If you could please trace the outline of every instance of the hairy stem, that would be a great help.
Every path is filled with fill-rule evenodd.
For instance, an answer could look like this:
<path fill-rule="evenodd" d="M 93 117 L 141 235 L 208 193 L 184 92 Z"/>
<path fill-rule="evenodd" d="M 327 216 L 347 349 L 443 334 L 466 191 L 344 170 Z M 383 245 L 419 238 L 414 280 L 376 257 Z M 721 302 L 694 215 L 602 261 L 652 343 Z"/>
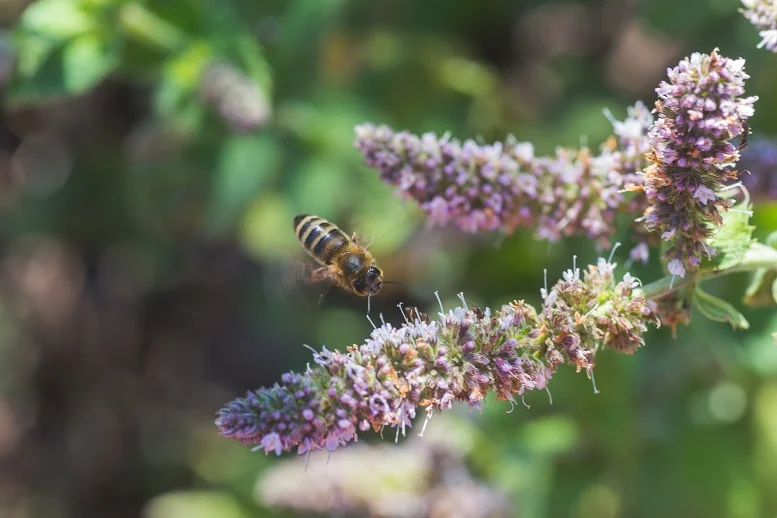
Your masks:
<path fill-rule="evenodd" d="M 751 271 L 762 269 L 777 269 L 777 250 L 768 246 L 755 242 L 750 248 L 741 262 L 736 266 L 723 270 L 701 270 L 694 275 L 683 278 L 678 278 L 674 276 L 668 276 L 647 285 L 635 291 L 650 299 L 658 298 L 689 284 L 703 280 L 738 272 Z"/>

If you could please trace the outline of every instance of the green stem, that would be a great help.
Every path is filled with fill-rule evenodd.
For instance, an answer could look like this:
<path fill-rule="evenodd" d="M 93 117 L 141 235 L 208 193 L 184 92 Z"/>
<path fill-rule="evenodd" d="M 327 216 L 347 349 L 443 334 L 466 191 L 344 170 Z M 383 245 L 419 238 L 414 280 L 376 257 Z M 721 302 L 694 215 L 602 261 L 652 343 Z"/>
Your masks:
<path fill-rule="evenodd" d="M 768 246 L 754 242 L 741 262 L 735 266 L 724 270 L 701 270 L 684 278 L 669 276 L 649 284 L 636 291 L 648 298 L 652 299 L 660 297 L 694 282 L 738 272 L 751 271 L 762 269 L 777 269 L 777 250 Z"/>

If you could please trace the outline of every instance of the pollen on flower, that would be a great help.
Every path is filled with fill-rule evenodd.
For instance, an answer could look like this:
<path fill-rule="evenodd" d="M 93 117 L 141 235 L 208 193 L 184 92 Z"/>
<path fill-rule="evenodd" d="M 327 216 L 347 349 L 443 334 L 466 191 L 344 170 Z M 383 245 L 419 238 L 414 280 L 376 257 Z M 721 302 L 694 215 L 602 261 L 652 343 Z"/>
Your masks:
<path fill-rule="evenodd" d="M 479 409 L 490 391 L 510 403 L 530 390 L 544 390 L 560 364 L 569 363 L 591 375 L 597 351 L 603 347 L 630 354 L 644 343 L 643 335 L 650 323 L 658 324 L 629 274 L 616 282 L 613 263 L 603 259 L 584 270 L 572 267 L 551 289 L 540 311 L 519 300 L 494 311 L 467 305 L 440 312 L 435 321 L 412 308 L 406 308 L 402 326 L 385 325 L 374 329 L 364 343 L 341 352 L 324 348 L 313 355 L 316 366 L 302 374 L 284 373 L 279 384 L 251 392 L 220 409 L 215 423 L 222 435 L 276 454 L 294 449 L 300 454 L 319 449 L 332 450 L 358 439 L 357 431 L 395 427 L 397 436 L 411 426 L 419 406 L 426 407 L 426 418 L 451 407 L 457 401 Z"/>

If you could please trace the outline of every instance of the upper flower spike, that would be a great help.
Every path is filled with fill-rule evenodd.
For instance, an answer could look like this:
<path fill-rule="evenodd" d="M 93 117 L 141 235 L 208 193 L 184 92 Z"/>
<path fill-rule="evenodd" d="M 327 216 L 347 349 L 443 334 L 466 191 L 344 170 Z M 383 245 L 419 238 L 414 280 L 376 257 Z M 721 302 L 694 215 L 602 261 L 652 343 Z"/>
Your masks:
<path fill-rule="evenodd" d="M 710 55 L 695 53 L 680 62 L 677 67 L 668 70 L 669 81 L 663 81 L 656 90 L 660 100 L 655 103 L 658 118 L 649 132 L 652 148 L 645 189 L 650 205 L 646 212 L 646 226 L 660 232 L 663 239 L 673 244 L 665 253 L 671 274 L 684 276 L 686 271 L 696 269 L 704 258 L 715 252 L 704 244 L 717 230 L 722 223 L 720 211 L 729 208 L 729 202 L 717 196 L 721 188 L 739 175 L 734 168 L 740 153 L 730 140 L 747 132 L 745 121 L 754 114 L 753 104 L 758 97 L 744 97 L 744 82 L 749 77 L 744 71 L 744 59 L 733 60 L 719 55 L 716 48 Z"/>
<path fill-rule="evenodd" d="M 777 0 L 742 0 L 744 7 L 741 11 L 747 20 L 749 21 L 757 28 L 762 39 L 758 45 L 758 49 L 764 47 L 773 52 L 777 52 Z"/>
<path fill-rule="evenodd" d="M 417 201 L 433 223 L 442 225 L 452 223 L 466 232 L 499 231 L 510 233 L 517 227 L 534 227 L 539 238 L 554 241 L 566 236 L 583 235 L 595 240 L 601 249 L 611 246 L 610 241 L 615 232 L 616 212 L 630 209 L 622 192 L 624 185 L 642 183 L 636 174 L 643 167 L 646 126 L 653 120 L 642 104 L 629 110 L 629 118 L 623 122 L 613 121 L 618 139 L 610 146 L 604 146 L 598 156 L 587 149 L 575 150 L 559 148 L 554 156 L 536 157 L 532 144 L 513 140 L 482 145 L 470 139 L 463 142 L 429 133 L 418 136 L 405 131 L 397 132 L 384 125 L 364 124 L 357 126 L 355 145 L 363 154 L 368 165 L 379 170 L 384 181 L 399 188 L 403 194 Z"/>

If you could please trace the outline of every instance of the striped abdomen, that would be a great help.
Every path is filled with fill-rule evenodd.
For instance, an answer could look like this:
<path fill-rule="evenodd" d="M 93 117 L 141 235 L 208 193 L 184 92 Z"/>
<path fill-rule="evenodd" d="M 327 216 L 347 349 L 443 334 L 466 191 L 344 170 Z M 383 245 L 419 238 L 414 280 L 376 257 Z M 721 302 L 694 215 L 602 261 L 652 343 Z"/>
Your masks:
<path fill-rule="evenodd" d="M 342 248 L 348 245 L 350 240 L 337 226 L 317 216 L 309 215 L 299 215 L 294 218 L 294 225 L 296 236 L 304 248 L 316 261 L 325 266 L 330 265 L 333 259 Z"/>

